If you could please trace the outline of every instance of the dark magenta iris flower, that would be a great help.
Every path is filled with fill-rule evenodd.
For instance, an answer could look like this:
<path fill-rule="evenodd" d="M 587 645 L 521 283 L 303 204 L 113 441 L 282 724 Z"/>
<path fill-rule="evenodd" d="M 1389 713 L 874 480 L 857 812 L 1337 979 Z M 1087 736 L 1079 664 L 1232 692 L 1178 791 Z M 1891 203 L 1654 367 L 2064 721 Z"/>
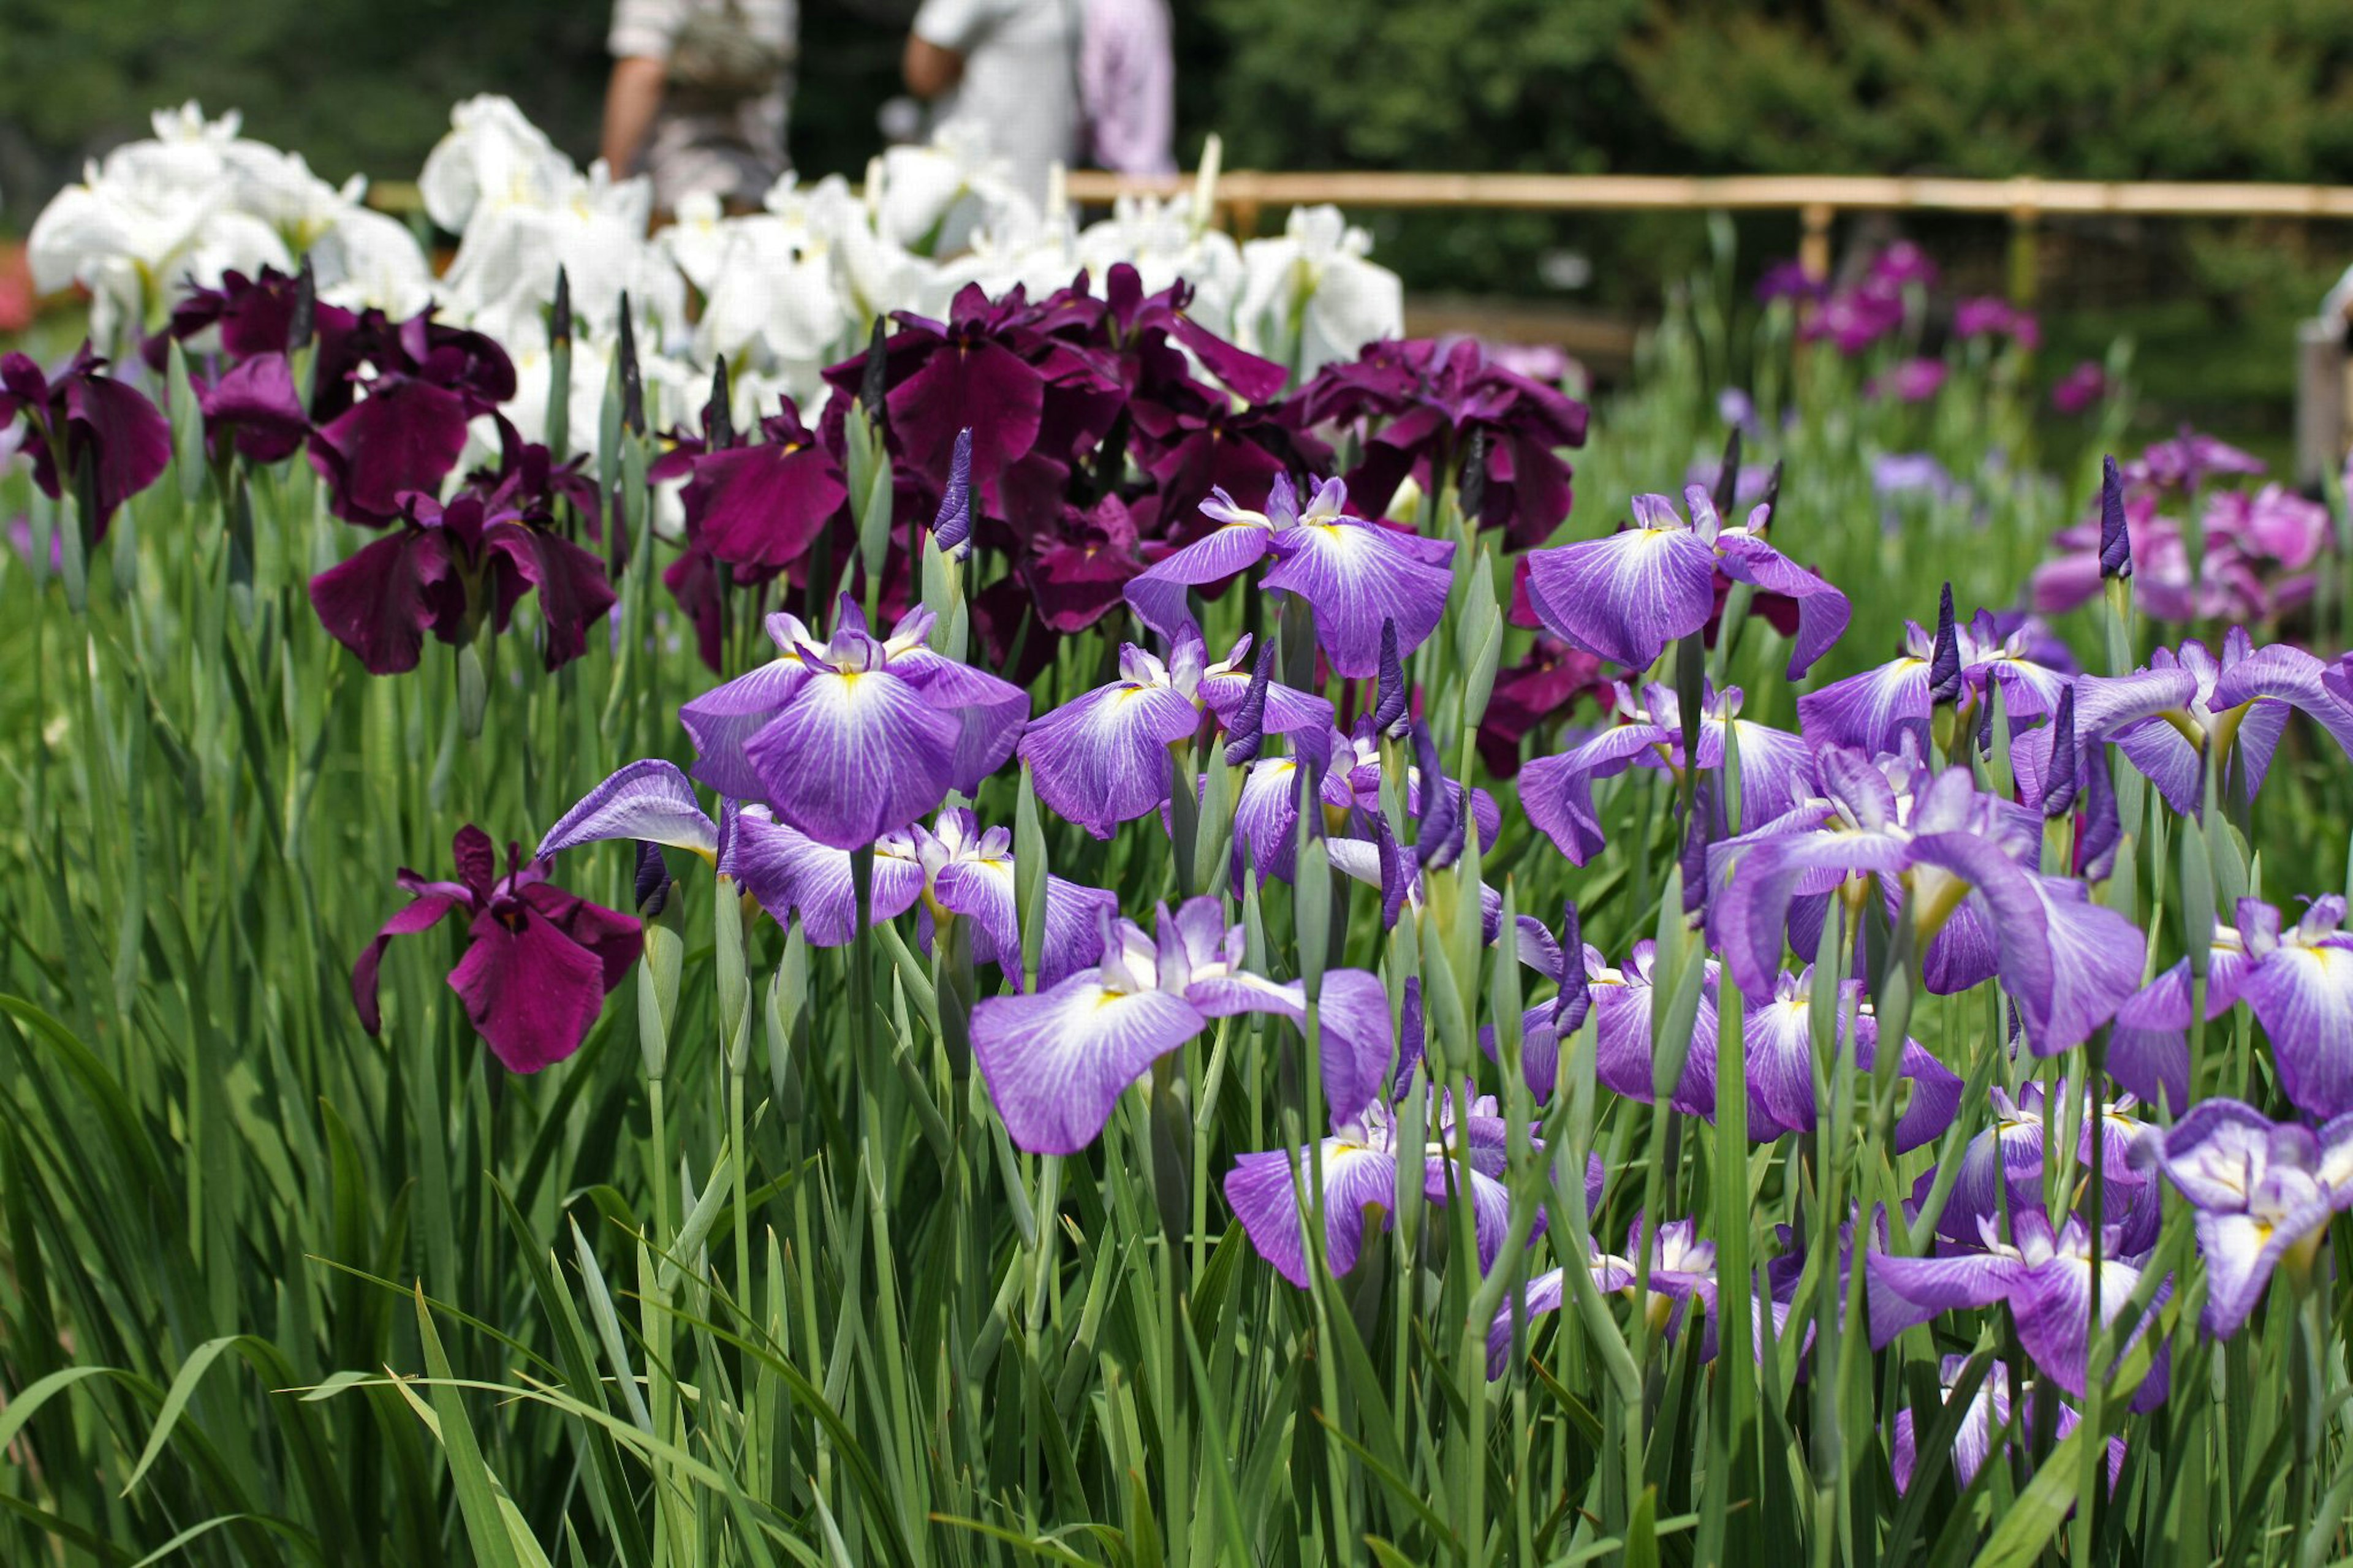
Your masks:
<path fill-rule="evenodd" d="M 426 631 L 453 647 L 470 642 L 487 617 L 496 631 L 505 631 L 515 605 L 531 590 L 539 589 L 546 668 L 555 668 L 586 652 L 587 626 L 610 609 L 616 600 L 600 559 L 508 505 L 493 505 L 469 489 L 444 505 L 422 491 L 405 494 L 401 527 L 311 579 L 311 597 L 323 626 L 375 674 L 402 673 L 417 667 Z"/>
<path fill-rule="evenodd" d="M 22 449 L 31 458 L 34 480 L 45 494 L 58 499 L 87 464 L 94 489 L 93 515 L 84 521 L 90 543 L 103 539 L 113 513 L 125 500 L 152 485 L 170 462 L 172 448 L 169 423 L 142 392 L 101 373 L 108 362 L 94 355 L 87 340 L 66 368 L 52 380 L 25 353 L 0 355 L 0 429 L 23 417 L 27 425 Z"/>
<path fill-rule="evenodd" d="M 469 422 L 513 396 L 516 373 L 502 349 L 482 334 L 432 322 L 429 311 L 393 327 L 371 311 L 360 328 L 365 365 L 375 374 L 355 383 L 365 394 L 332 418 L 322 418 L 309 440 L 311 462 L 330 487 L 330 510 L 337 516 L 369 526 L 386 526 L 401 518 L 407 491 L 437 492 L 463 453 Z"/>
<path fill-rule="evenodd" d="M 1484 482 L 1474 482 L 1479 527 L 1502 529 L 1514 549 L 1542 543 L 1570 510 L 1572 471 L 1558 451 L 1585 445 L 1588 409 L 1567 394 L 1504 366 L 1473 339 L 1408 341 L 1368 344 L 1357 362 L 1327 366 L 1300 395 L 1306 423 L 1367 421 L 1363 459 L 1347 477 L 1351 490 L 1368 511 L 1382 512 L 1409 477 L 1429 492 L 1450 481 L 1473 451 L 1473 437 L 1483 435 Z"/>
<path fill-rule="evenodd" d="M 381 1031 L 377 972 L 391 938 L 423 932 L 454 913 L 468 920 L 468 949 L 448 978 L 476 1029 L 510 1072 L 533 1073 L 575 1052 L 608 995 L 636 963 L 643 942 L 638 920 L 579 899 L 548 882 L 549 861 L 521 862 L 518 845 L 509 844 L 507 875 L 499 877 L 495 847 L 486 833 L 469 823 L 452 842 L 458 881 L 429 881 L 404 868 L 396 879 L 415 899 L 383 926 L 353 967 L 353 997 L 363 1026 L 372 1036 Z"/>

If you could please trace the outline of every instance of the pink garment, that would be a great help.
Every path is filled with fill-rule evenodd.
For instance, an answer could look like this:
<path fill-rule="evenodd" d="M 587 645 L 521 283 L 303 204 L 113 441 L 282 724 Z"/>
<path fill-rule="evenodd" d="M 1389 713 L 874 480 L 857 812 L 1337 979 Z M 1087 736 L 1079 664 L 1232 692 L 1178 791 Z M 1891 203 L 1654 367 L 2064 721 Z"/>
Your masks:
<path fill-rule="evenodd" d="M 1092 163 L 1106 170 L 1123 174 L 1153 174 L 1174 172 L 1173 112 L 1174 68 L 1170 17 L 1166 0 L 1086 0 L 1079 76 Z"/>

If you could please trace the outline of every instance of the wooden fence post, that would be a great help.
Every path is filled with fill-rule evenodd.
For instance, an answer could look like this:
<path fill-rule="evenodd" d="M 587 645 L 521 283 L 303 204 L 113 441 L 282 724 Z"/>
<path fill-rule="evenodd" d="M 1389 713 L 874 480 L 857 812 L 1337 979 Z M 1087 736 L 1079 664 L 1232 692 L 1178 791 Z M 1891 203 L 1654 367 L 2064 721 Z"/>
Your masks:
<path fill-rule="evenodd" d="M 1799 258 L 1801 268 L 1808 280 L 1817 283 L 1826 282 L 1830 275 L 1831 258 L 1831 227 L 1836 210 L 1827 203 L 1815 202 L 1804 205 L 1800 211 L 1801 235 Z"/>

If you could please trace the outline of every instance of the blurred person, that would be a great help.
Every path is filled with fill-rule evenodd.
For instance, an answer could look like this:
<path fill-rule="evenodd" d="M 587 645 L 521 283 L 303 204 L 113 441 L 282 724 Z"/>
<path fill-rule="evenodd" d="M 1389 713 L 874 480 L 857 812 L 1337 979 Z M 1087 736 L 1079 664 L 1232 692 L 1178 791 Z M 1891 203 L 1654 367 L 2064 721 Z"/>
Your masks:
<path fill-rule="evenodd" d="M 602 153 L 617 180 L 644 170 L 652 177 L 657 209 L 672 213 L 684 196 L 710 193 L 738 207 L 753 207 L 789 165 L 786 144 L 789 75 L 797 47 L 797 0 L 617 0 L 607 45 L 614 60 L 603 120 Z"/>
<path fill-rule="evenodd" d="M 909 91 L 934 104 L 934 129 L 953 127 L 967 131 L 1006 163 L 1012 184 L 1042 208 L 1047 198 L 1050 165 L 1071 163 L 1079 149 L 1080 103 L 1077 75 L 1082 0 L 923 0 L 908 34 L 902 71 Z"/>
<path fill-rule="evenodd" d="M 1173 174 L 1174 71 L 1171 17 L 1166 0 L 1086 0 L 1080 55 L 1079 79 L 1090 159 L 1097 167 L 1116 173 L 1139 175 Z"/>

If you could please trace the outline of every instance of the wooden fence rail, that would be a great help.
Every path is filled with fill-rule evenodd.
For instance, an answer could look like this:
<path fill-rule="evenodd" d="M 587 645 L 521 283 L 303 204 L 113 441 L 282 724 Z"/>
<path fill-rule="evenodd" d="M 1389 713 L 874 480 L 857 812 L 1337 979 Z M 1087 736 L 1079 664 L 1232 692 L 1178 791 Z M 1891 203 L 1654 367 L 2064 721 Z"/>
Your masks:
<path fill-rule="evenodd" d="M 2033 291 L 2034 234 L 2045 217 L 2255 218 L 2353 221 L 2353 186 L 2232 182 L 2123 182 L 1892 176 L 1572 174 L 1352 171 L 1277 172 L 1235 170 L 1219 175 L 1214 195 L 1220 219 L 1240 236 L 1256 233 L 1261 216 L 1271 210 L 1325 203 L 1353 209 L 1570 212 L 1591 211 L 1794 211 L 1801 222 L 1800 262 L 1817 278 L 1828 274 L 1832 223 L 1847 212 L 1943 212 L 2005 216 L 2013 229 L 2012 291 L 2022 299 Z M 1142 178 L 1074 170 L 1064 185 L 1071 200 L 1101 205 L 1126 194 L 1168 196 L 1193 187 L 1190 175 Z M 375 187 L 371 200 L 388 211 L 412 213 L 421 205 L 414 184 L 386 183 Z"/>

